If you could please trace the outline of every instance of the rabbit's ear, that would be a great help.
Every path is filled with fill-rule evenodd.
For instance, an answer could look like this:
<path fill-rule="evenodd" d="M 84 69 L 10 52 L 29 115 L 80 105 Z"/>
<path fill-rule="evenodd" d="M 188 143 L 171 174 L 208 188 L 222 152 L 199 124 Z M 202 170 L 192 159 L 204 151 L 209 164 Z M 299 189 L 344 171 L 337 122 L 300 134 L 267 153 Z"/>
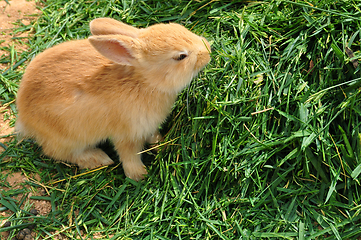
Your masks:
<path fill-rule="evenodd" d="M 128 36 L 135 38 L 138 36 L 140 29 L 131 26 L 111 18 L 99 18 L 92 20 L 90 23 L 90 29 L 92 34 L 95 35 L 112 35 L 116 34 Z"/>
<path fill-rule="evenodd" d="M 119 64 L 132 66 L 137 56 L 137 52 L 136 48 L 137 44 L 136 41 L 138 40 L 129 37 L 123 36 L 112 36 L 106 35 L 104 36 L 92 36 L 88 38 L 93 47 L 102 55 L 110 60 Z"/>

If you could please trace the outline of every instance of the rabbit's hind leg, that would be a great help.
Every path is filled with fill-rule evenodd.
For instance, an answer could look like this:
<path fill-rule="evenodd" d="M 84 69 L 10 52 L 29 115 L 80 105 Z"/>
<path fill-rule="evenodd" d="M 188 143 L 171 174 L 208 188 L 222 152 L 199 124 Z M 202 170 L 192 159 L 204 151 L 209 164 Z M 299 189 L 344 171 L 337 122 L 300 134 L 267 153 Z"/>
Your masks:
<path fill-rule="evenodd" d="M 42 145 L 44 154 L 55 159 L 71 163 L 76 164 L 81 168 L 86 168 L 91 169 L 102 166 L 110 165 L 114 163 L 107 154 L 98 148 L 76 146 L 77 144 L 70 145 L 68 144 L 61 144 L 61 140 L 54 144 L 49 144 L 49 141 Z"/>
<path fill-rule="evenodd" d="M 81 151 L 82 152 L 73 153 L 71 157 L 70 157 L 68 161 L 76 164 L 81 168 L 85 168 L 92 169 L 97 167 L 110 165 L 114 163 L 110 158 L 105 152 L 98 148 L 88 148 Z"/>
<path fill-rule="evenodd" d="M 81 139 L 75 139 L 68 137 L 65 138 L 64 136 L 54 131 L 49 131 L 49 129 L 36 128 L 32 128 L 22 122 L 19 117 L 16 124 L 16 131 L 19 135 L 19 139 L 29 137 L 35 138 L 36 142 L 42 147 L 43 151 L 46 156 L 51 157 L 57 160 L 64 161 L 76 164 L 81 168 L 87 168 L 92 169 L 101 166 L 110 165 L 114 163 L 105 152 L 98 148 L 95 148 L 96 143 L 92 145 L 80 140 Z M 95 139 L 94 142 L 97 142 Z"/>

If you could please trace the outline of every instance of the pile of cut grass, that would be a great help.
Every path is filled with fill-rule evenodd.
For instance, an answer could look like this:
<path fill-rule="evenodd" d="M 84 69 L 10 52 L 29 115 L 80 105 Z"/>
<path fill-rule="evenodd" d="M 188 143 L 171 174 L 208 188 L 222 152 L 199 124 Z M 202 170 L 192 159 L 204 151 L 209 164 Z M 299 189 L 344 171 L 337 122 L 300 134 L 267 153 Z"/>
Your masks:
<path fill-rule="evenodd" d="M 89 35 L 88 23 L 93 18 L 106 16 L 118 19 L 138 27 L 143 27 L 160 22 L 178 22 L 209 40 L 213 47 L 212 60 L 206 68 L 179 97 L 166 123 L 161 127 L 167 143 L 157 155 L 144 154 L 144 161 L 148 168 L 149 176 L 139 183 L 126 179 L 121 168 L 110 167 L 83 175 L 77 175 L 77 168 L 54 162 L 40 155 L 40 151 L 32 141 L 25 141 L 18 145 L 13 140 L 1 156 L 0 170 L 17 171 L 39 174 L 50 195 L 32 198 L 51 201 L 52 211 L 48 216 L 32 217 L 27 208 L 19 210 L 24 201 L 16 201 L 11 197 L 19 193 L 12 191 L 0 191 L 1 210 L 8 209 L 14 212 L 10 226 L 0 231 L 12 231 L 9 239 L 20 229 L 29 225 L 28 219 L 33 217 L 38 235 L 51 239 L 56 231 L 72 238 L 90 239 L 95 233 L 111 239 L 269 239 L 358 239 L 361 235 L 360 211 L 361 207 L 361 141 L 360 74 L 361 4 L 357 1 L 287 1 L 283 0 L 253 1 L 76 1 L 49 0 L 44 3 L 43 14 L 32 26 L 23 26 L 19 31 L 34 28 L 36 34 L 29 41 L 30 51 L 0 58 L 0 62 L 12 61 L 12 68 L 2 72 L 0 90 L 3 102 L 13 101 L 22 72 L 16 68 L 44 49 L 69 39 L 84 38 Z M 40 183 L 28 183 L 37 188 Z"/>

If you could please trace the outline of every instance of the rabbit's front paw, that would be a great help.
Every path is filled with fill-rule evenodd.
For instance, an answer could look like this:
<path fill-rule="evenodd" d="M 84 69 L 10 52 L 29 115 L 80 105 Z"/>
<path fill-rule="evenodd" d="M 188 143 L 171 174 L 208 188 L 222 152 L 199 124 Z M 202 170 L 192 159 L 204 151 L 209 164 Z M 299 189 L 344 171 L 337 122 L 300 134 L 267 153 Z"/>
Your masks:
<path fill-rule="evenodd" d="M 130 163 L 129 162 L 125 163 L 123 161 L 123 165 L 124 171 L 126 176 L 136 181 L 142 180 L 147 173 L 147 171 L 145 168 L 144 164 L 143 164 L 140 159 L 139 161 L 135 161 Z"/>

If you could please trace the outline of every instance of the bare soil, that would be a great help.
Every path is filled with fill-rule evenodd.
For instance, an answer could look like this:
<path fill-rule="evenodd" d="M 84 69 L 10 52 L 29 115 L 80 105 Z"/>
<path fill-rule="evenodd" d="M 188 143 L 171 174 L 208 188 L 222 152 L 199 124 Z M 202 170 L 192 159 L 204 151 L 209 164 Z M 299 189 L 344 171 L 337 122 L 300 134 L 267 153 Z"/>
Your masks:
<path fill-rule="evenodd" d="M 15 23 L 19 23 L 21 22 L 26 25 L 30 24 L 32 20 L 36 19 L 36 17 L 40 12 L 36 7 L 35 1 L 21 0 L 8 0 L 9 4 L 5 1 L 0 1 L 0 47 L 10 46 L 14 43 L 14 47 L 20 50 L 24 50 L 27 46 L 19 44 L 11 38 L 16 37 L 26 37 L 28 33 L 16 34 L 14 32 L 14 28 L 16 27 Z M 8 53 L 0 50 L 0 55 Z"/>
<path fill-rule="evenodd" d="M 26 50 L 27 46 L 23 42 L 13 39 L 13 37 L 27 37 L 29 33 L 14 33 L 14 28 L 17 28 L 16 24 L 22 23 L 26 25 L 29 25 L 31 21 L 35 20 L 37 15 L 41 12 L 36 8 L 36 2 L 33 0 L 32 1 L 26 0 L 8 0 L 9 4 L 5 1 L 0 1 L 0 56 L 7 55 L 10 53 L 1 49 L 3 47 L 9 47 L 14 46 L 15 50 L 20 51 Z M 10 119 L 6 116 L 11 116 L 9 108 L 0 105 L 0 136 L 10 135 L 14 131 L 13 127 L 9 126 Z M 10 66 L 7 64 L 0 64 L 0 72 L 8 68 Z M 10 138 L 0 138 L 0 142 L 4 143 L 10 140 Z M 4 149 L 0 148 L 0 152 Z M 4 120 L 4 115 L 6 117 Z"/>
<path fill-rule="evenodd" d="M 41 188 L 33 188 L 25 183 L 30 181 L 35 182 L 40 182 L 40 175 L 29 176 L 25 176 L 20 172 L 11 173 L 7 172 L 2 172 L 1 174 L 6 176 L 6 182 L 8 183 L 8 187 L 1 187 L 1 190 L 5 192 L 11 189 L 25 189 L 28 194 L 26 203 L 21 206 L 22 209 L 26 205 L 31 206 L 31 209 L 35 209 L 38 214 L 44 216 L 48 215 L 51 211 L 51 202 L 43 200 L 38 200 L 30 199 L 31 196 L 45 195 L 47 193 Z M 0 212 L 0 228 L 6 223 L 8 219 L 13 213 L 9 210 Z M 7 232 L 0 232 L 0 239 L 6 239 L 10 233 Z M 18 201 L 22 200 L 23 194 L 19 194 L 12 197 L 14 199 Z M 31 189 L 30 193 L 27 192 Z"/>
<path fill-rule="evenodd" d="M 27 37 L 30 32 L 18 34 L 14 33 L 14 30 L 20 22 L 26 25 L 30 24 L 30 22 L 36 19 L 36 17 L 41 11 L 37 9 L 35 0 L 8 0 L 9 4 L 5 1 L 0 1 L 0 48 L 9 47 L 13 46 L 16 51 L 25 51 L 27 47 L 24 40 L 20 41 L 12 39 L 15 37 Z M 11 173 L 7 172 L 1 172 L 1 176 L 7 176 L 5 180 L 8 184 L 8 187 L 1 186 L 0 190 L 5 192 L 11 189 L 20 189 L 24 188 L 33 190 L 28 195 L 27 203 L 32 205 L 31 209 L 36 209 L 39 215 L 47 215 L 51 210 L 51 205 L 49 201 L 34 200 L 30 199 L 31 196 L 40 194 L 43 190 L 39 188 L 38 189 L 32 188 L 26 184 L 26 181 L 40 181 L 40 177 L 38 175 L 32 176 L 25 176 L 20 172 Z M 8 137 L 6 138 L 1 137 L 13 133 L 14 129 L 9 124 L 12 117 L 10 110 L 7 105 L 1 106 L 0 104 L 0 142 L 4 144 L 12 139 Z M 10 211 L 0 212 L 0 227 L 4 225 L 7 220 L 13 213 Z M 0 232 L 0 239 L 6 239 L 9 233 L 7 232 Z M 8 68 L 9 64 L 0 64 L 0 72 Z M 1 49 L 0 50 L 0 56 L 7 55 L 10 53 Z M 16 200 L 20 200 L 24 195 L 20 194 L 12 197 Z M 0 147 L 0 153 L 4 149 Z"/>
<path fill-rule="evenodd" d="M 9 4 L 4 0 L 0 0 L 0 53 L 0 57 L 9 55 L 9 51 L 4 51 L 1 48 L 13 46 L 16 51 L 26 51 L 27 47 L 26 42 L 26 37 L 33 32 L 30 31 L 23 33 L 15 33 L 14 30 L 20 22 L 21 23 L 28 25 L 37 18 L 41 11 L 37 7 L 37 0 L 8 0 Z M 7 171 L 2 171 L 0 176 L 6 176 L 5 180 L 6 186 L 0 184 L 0 192 L 6 192 L 12 189 L 25 189 L 27 194 L 28 194 L 26 202 L 21 207 L 22 209 L 26 205 L 37 211 L 38 215 L 47 216 L 51 211 L 51 204 L 49 201 L 29 199 L 32 196 L 46 196 L 47 192 L 45 188 L 35 188 L 27 184 L 27 182 L 35 182 L 41 185 L 41 180 L 39 175 L 27 176 L 20 172 L 11 173 Z M 0 100 L 0 143 L 5 144 L 10 141 L 13 136 L 7 137 L 2 137 L 14 133 L 14 128 L 9 125 L 12 118 L 14 118 L 10 111 L 11 111 L 7 105 L 1 105 L 1 97 Z M 0 229 L 9 219 L 13 213 L 9 210 L 0 212 Z M 60 240 L 64 240 L 68 239 L 65 235 L 59 232 L 52 232 L 55 236 L 51 239 Z M 0 239 L 7 239 L 9 235 L 9 232 L 0 232 Z M 0 73 L 9 67 L 9 64 L 0 64 Z M 11 197 L 17 201 L 23 198 L 23 194 L 19 194 Z M 94 234 L 92 239 L 104 239 L 104 237 L 100 234 Z M 36 239 L 36 233 L 32 232 L 31 237 L 25 239 Z M 13 39 L 15 37 L 24 37 L 24 39 L 19 40 Z M 0 153 L 4 150 L 0 145 Z M 84 238 L 86 235 L 81 232 Z"/>

